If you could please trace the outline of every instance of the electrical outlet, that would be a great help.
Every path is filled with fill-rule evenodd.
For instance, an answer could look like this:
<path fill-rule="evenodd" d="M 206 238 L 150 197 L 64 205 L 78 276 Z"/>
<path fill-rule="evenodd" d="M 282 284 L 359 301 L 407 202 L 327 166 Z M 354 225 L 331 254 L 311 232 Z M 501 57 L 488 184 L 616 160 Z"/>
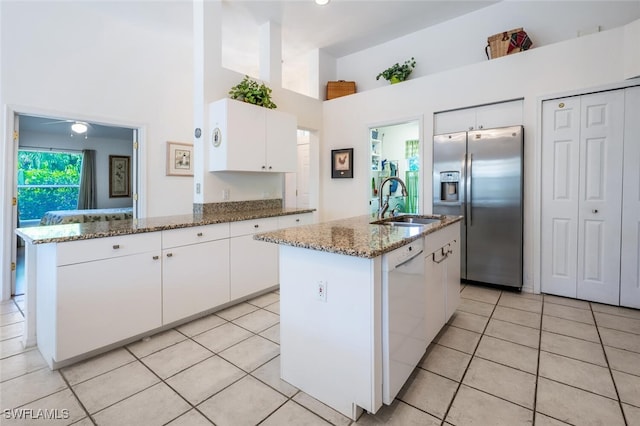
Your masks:
<path fill-rule="evenodd" d="M 228 188 L 224 188 L 222 192 L 222 197 L 224 201 L 228 201 L 230 198 L 230 189 Z"/>
<path fill-rule="evenodd" d="M 316 291 L 316 299 L 323 302 L 327 303 L 327 283 L 324 281 L 319 281 L 317 282 Z"/>

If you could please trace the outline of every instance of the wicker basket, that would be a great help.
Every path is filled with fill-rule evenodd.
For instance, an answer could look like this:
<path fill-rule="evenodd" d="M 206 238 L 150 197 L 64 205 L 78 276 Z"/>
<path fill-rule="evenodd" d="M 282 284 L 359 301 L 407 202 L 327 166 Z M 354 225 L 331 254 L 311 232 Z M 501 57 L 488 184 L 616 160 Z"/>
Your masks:
<path fill-rule="evenodd" d="M 329 81 L 327 84 L 327 90 L 326 99 L 329 100 L 340 97 L 356 93 L 356 83 L 353 81 L 338 80 L 340 81 Z"/>
<path fill-rule="evenodd" d="M 488 59 L 492 59 L 500 57 L 507 55 L 508 48 L 510 43 L 511 35 L 515 33 L 519 32 L 523 30 L 523 28 L 517 28 L 505 32 L 496 34 L 488 37 L 487 42 L 487 46 L 485 50 Z M 509 54 L 515 53 L 521 50 L 514 50 Z"/>

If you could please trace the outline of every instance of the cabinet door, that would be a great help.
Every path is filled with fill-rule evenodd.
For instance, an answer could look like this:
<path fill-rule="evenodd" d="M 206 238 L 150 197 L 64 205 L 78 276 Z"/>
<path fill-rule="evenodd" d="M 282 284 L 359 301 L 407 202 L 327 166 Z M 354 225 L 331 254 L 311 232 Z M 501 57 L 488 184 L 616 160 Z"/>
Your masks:
<path fill-rule="evenodd" d="M 502 102 L 483 106 L 476 108 L 475 129 L 485 129 L 505 127 L 523 124 L 523 100 L 515 100 L 517 101 Z"/>
<path fill-rule="evenodd" d="M 163 293 L 163 324 L 168 324 L 226 303 L 230 300 L 229 291 L 229 240 L 225 239 L 163 250 L 163 279 L 162 283 Z"/>
<path fill-rule="evenodd" d="M 259 291 L 278 285 L 279 281 L 278 249 L 278 245 L 254 240 L 252 235 L 246 235 L 230 238 L 230 297 L 232 301 Z"/>
<path fill-rule="evenodd" d="M 425 297 L 427 309 L 426 316 L 427 342 L 432 342 L 435 337 L 446 323 L 445 297 L 445 288 L 443 284 L 445 277 L 444 257 L 439 249 L 435 252 L 429 253 L 425 259 L 425 270 L 426 290 Z"/>
<path fill-rule="evenodd" d="M 460 304 L 460 254 L 460 241 L 458 239 L 452 241 L 447 245 L 448 249 L 448 256 L 445 262 L 446 264 L 446 280 L 445 284 L 446 290 L 446 302 L 445 306 L 446 316 L 445 322 L 449 320 Z"/>
<path fill-rule="evenodd" d="M 209 171 L 260 171 L 265 162 L 265 108 L 230 99 L 223 99 L 209 105 L 210 129 L 211 133 L 208 138 L 209 146 Z M 216 136 L 218 140 L 214 142 L 214 132 L 217 128 Z"/>
<path fill-rule="evenodd" d="M 574 97 L 543 102 L 542 157 L 542 211 L 541 260 L 542 271 L 541 278 L 541 289 L 543 293 L 575 298 L 577 294 L 577 261 L 579 181 L 580 98 Z"/>
<path fill-rule="evenodd" d="M 619 90 L 582 96 L 581 103 L 580 164 L 579 178 L 578 241 L 577 297 L 581 299 L 611 304 L 619 304 L 621 226 L 623 137 L 624 121 L 624 91 Z"/>
<path fill-rule="evenodd" d="M 475 125 L 476 115 L 475 108 L 466 108 L 463 109 L 438 113 L 434 115 L 434 134 L 441 134 L 475 130 Z"/>
<path fill-rule="evenodd" d="M 500 102 L 493 104 L 438 113 L 434 115 L 434 134 L 441 134 L 458 132 L 511 126 L 523 124 L 523 100 L 514 100 L 516 101 Z"/>
<path fill-rule="evenodd" d="M 297 125 L 295 116 L 281 112 L 271 110 L 266 112 L 266 171 L 275 172 L 295 172 L 297 168 Z"/>
<path fill-rule="evenodd" d="M 103 260 L 63 266 L 57 268 L 57 301 L 49 301 L 58 305 L 56 330 L 57 336 L 55 360 L 60 361 L 109 345 L 161 326 L 161 263 L 158 252 L 149 252 L 134 255 Z"/>
<path fill-rule="evenodd" d="M 624 152 L 623 202 L 622 217 L 621 283 L 620 305 L 635 308 L 640 308 L 640 166 L 640 119 L 640 87 L 625 89 L 625 119 Z"/>

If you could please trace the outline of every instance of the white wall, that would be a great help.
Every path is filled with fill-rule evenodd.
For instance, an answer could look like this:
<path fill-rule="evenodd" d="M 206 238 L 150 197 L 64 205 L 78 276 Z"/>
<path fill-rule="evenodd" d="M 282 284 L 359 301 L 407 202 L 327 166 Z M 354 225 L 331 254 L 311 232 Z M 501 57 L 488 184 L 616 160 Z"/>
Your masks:
<path fill-rule="evenodd" d="M 369 166 L 368 128 L 374 123 L 400 121 L 419 115 L 424 117 L 423 140 L 424 176 L 431 176 L 433 123 L 434 112 L 524 97 L 525 157 L 525 286 L 531 287 L 534 261 L 534 225 L 537 220 L 534 208 L 538 190 L 539 174 L 537 159 L 540 151 L 537 133 L 537 120 L 538 96 L 613 83 L 624 79 L 624 57 L 632 52 L 640 56 L 637 47 L 639 39 L 622 40 L 625 28 L 620 28 L 571 40 L 513 55 L 467 66 L 340 98 L 324 103 L 324 135 L 320 167 L 322 220 L 331 220 L 367 213 L 367 200 L 370 176 Z M 328 153 L 331 149 L 354 147 L 354 179 L 331 180 L 329 170 Z M 431 179 L 424 183 L 423 211 L 431 212 Z"/>
<path fill-rule="evenodd" d="M 192 67 L 191 4 L 187 2 L 57 2 L 3 2 L 2 30 L 5 36 L 1 51 L 7 64 L 3 67 L 5 92 L 4 103 L 19 110 L 44 110 L 54 112 L 53 116 L 71 116 L 97 122 L 130 123 L 144 128 L 144 138 L 140 140 L 144 154 L 146 186 L 141 195 L 147 216 L 189 213 L 192 209 L 191 179 L 165 176 L 166 140 L 191 142 L 192 135 L 191 120 L 193 111 L 192 92 Z"/>
<path fill-rule="evenodd" d="M 20 134 L 20 147 L 51 149 L 66 150 L 79 152 L 85 149 L 92 149 L 96 151 L 96 161 L 95 168 L 96 174 L 97 208 L 108 208 L 131 207 L 133 203 L 132 197 L 109 198 L 109 155 L 115 155 L 132 156 L 132 137 L 128 139 L 107 139 L 91 137 L 85 139 L 81 136 L 71 137 L 63 135 L 56 135 L 48 133 L 23 130 Z"/>
<path fill-rule="evenodd" d="M 384 79 L 376 80 L 376 75 L 396 62 L 401 63 L 414 56 L 417 64 L 410 78 L 415 78 L 486 61 L 485 48 L 488 36 L 515 28 L 523 27 L 533 41 L 533 49 L 577 37 L 579 30 L 583 33 L 594 30 L 598 25 L 604 30 L 616 28 L 640 18 L 640 1 L 503 1 L 472 13 L 359 52 L 337 59 L 337 78 L 356 81 L 359 92 L 388 85 Z"/>

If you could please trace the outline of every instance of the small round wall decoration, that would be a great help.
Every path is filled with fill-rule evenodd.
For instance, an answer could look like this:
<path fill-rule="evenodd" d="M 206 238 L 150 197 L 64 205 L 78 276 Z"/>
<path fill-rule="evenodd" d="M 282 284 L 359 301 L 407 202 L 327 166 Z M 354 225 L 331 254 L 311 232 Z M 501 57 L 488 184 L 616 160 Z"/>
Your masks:
<path fill-rule="evenodd" d="M 200 128 L 196 128 L 194 132 L 194 134 L 196 138 L 200 138 L 202 132 Z"/>
<path fill-rule="evenodd" d="M 212 136 L 212 142 L 214 147 L 219 147 L 221 143 L 221 132 L 219 128 L 215 128 L 213 131 Z"/>

